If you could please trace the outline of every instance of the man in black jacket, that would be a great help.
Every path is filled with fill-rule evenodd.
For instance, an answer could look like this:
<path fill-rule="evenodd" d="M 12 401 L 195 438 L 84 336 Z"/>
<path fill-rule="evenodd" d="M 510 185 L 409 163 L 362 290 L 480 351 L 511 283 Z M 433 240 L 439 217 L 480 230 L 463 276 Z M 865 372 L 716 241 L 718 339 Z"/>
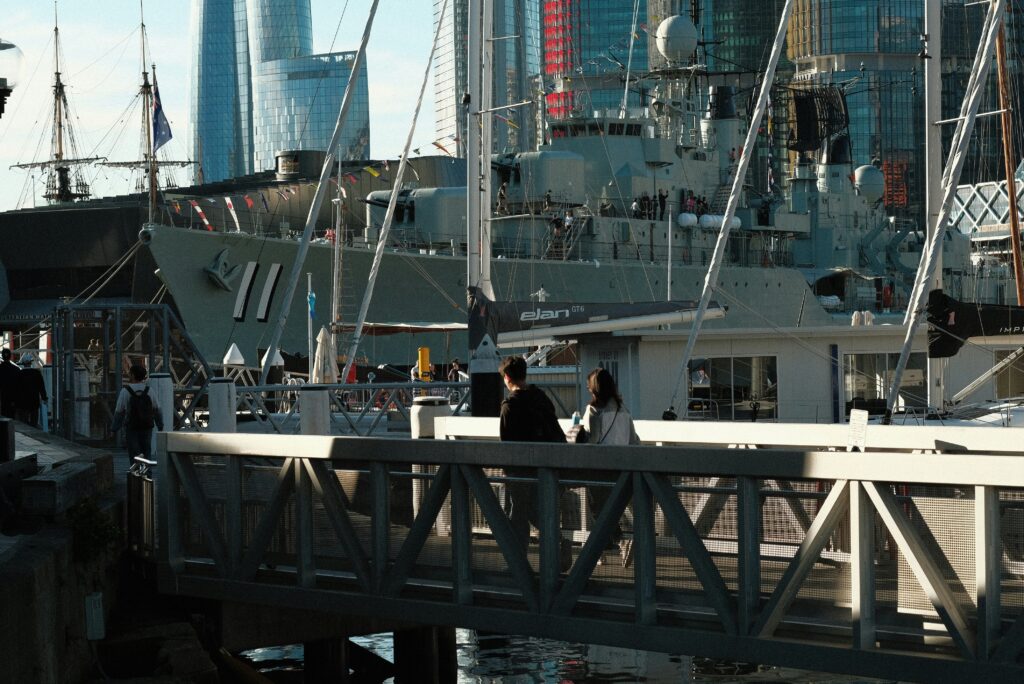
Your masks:
<path fill-rule="evenodd" d="M 0 353 L 0 414 L 8 418 L 15 418 L 17 402 L 20 368 L 10 360 L 12 355 L 10 349 L 5 348 Z"/>
<path fill-rule="evenodd" d="M 502 441 L 546 442 L 565 442 L 566 438 L 558 422 L 554 406 L 551 401 L 541 389 L 527 383 L 527 366 L 524 358 L 517 356 L 508 356 L 501 362 L 499 369 L 510 395 L 502 402 L 500 414 L 500 437 Z M 511 509 L 509 516 L 512 529 L 525 549 L 529 540 L 530 523 L 540 529 L 535 498 L 535 484 L 531 482 L 514 482 L 507 485 Z M 512 477 L 535 478 L 534 468 L 506 468 L 506 474 Z"/>
<path fill-rule="evenodd" d="M 39 415 L 41 403 L 46 402 L 47 397 L 44 379 L 41 371 L 32 366 L 33 358 L 31 354 L 23 354 L 21 358 L 22 368 L 17 376 L 18 382 L 17 407 L 19 420 L 39 428 Z"/>

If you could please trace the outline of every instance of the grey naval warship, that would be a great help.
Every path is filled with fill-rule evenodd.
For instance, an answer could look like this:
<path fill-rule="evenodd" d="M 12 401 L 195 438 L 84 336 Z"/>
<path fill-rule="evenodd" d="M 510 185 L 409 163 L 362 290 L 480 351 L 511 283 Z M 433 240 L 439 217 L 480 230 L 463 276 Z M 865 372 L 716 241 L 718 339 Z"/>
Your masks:
<path fill-rule="evenodd" d="M 625 302 L 698 299 L 726 205 L 746 129 L 732 86 L 709 85 L 701 66 L 661 68 L 644 76 L 650 96 L 647 107 L 585 112 L 546 124 L 545 141 L 536 150 L 491 155 L 491 185 L 500 190 L 489 212 L 493 284 L 497 301 L 534 300 L 542 317 L 545 301 Z M 878 167 L 853 161 L 843 95 L 838 87 L 799 85 L 791 89 L 791 102 L 804 102 L 799 120 L 790 112 L 789 155 L 779 163 L 779 182 L 760 187 L 746 178 L 718 287 L 739 302 L 723 320 L 708 321 L 707 331 L 766 329 L 770 325 L 808 328 L 848 324 L 853 311 L 901 312 L 920 256 L 923 230 L 888 216 L 883 207 L 884 175 Z M 249 366 L 256 367 L 269 342 L 315 188 L 321 154 L 308 151 L 279 153 L 276 172 L 162 192 L 158 219 L 142 226 L 131 270 L 130 298 L 141 302 L 162 301 L 172 304 L 204 357 L 216 364 L 235 343 Z M 414 175 L 399 186 L 397 208 L 367 321 L 374 323 L 466 323 L 466 163 L 446 156 L 413 157 Z M 308 347 L 307 318 L 313 314 L 315 325 L 351 325 L 363 294 L 393 184 L 390 170 L 398 163 L 360 161 L 341 163 L 331 181 L 335 201 L 323 204 L 303 270 L 321 301 L 311 314 L 304 286 L 294 296 L 280 346 L 283 352 L 304 355 Z M 443 331 L 367 337 L 356 359 L 361 364 L 412 364 L 418 346 L 429 346 L 446 359 L 465 356 L 466 338 L 459 326 L 442 325 Z M 943 245 L 948 277 L 958 280 L 947 289 L 964 299 L 983 300 L 985 293 L 971 291 L 969 239 L 953 231 Z M 32 260 L 5 238 L 0 253 L 9 280 L 5 314 L 34 311 L 11 281 L 32 277 Z M 0 234 L 32 224 L 43 210 L 0 215 Z M 78 267 L 78 254 L 58 255 L 39 245 L 52 272 Z M 664 40 L 671 54 L 684 54 L 694 32 Z M 53 225 L 70 222 L 88 205 L 78 205 L 57 218 L 60 208 L 49 208 Z M 61 294 L 36 292 L 37 310 Z M 112 263 L 119 246 L 106 243 L 104 253 Z M 124 290 L 104 293 L 114 299 L 126 296 Z M 122 252 L 134 246 L 121 234 Z M 769 124 L 764 147 L 773 147 Z M 340 263 L 340 287 L 332 274 Z"/>

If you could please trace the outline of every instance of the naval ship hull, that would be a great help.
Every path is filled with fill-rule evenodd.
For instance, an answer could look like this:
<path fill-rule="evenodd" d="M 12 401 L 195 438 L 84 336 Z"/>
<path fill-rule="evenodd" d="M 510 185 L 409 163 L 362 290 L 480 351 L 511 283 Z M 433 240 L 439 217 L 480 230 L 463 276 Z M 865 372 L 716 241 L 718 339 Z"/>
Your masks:
<path fill-rule="evenodd" d="M 235 233 L 221 233 L 152 225 L 141 232 L 147 255 L 197 347 L 210 363 L 218 364 L 232 343 L 237 344 L 248 365 L 255 366 L 269 344 L 299 245 L 297 241 Z M 517 259 L 492 260 L 492 279 L 498 301 L 529 301 L 530 294 L 543 288 L 554 302 L 643 302 L 666 298 L 666 266 L 625 259 L 608 262 Z M 374 323 L 466 323 L 466 257 L 390 251 L 385 252 L 366 321 Z M 724 320 L 708 321 L 708 329 L 765 327 L 761 313 L 770 312 L 772 322 L 781 325 L 831 325 L 833 319 L 819 304 L 799 270 L 783 268 L 724 267 L 719 280 L 743 305 L 730 307 Z M 312 288 L 317 296 L 313 322 L 314 333 L 330 323 L 333 245 L 313 243 L 310 247 L 289 311 L 280 346 L 283 352 L 302 356 L 308 353 L 306 274 L 312 274 Z M 417 346 L 429 346 L 437 359 L 466 358 L 467 341 L 465 331 L 364 337 L 357 360 L 362 364 L 410 365 L 415 362 Z M 367 248 L 343 247 L 342 323 L 352 323 L 368 282 L 374 252 Z M 673 267 L 673 300 L 698 300 L 707 271 L 703 264 Z M 151 283 L 140 284 L 139 299 L 149 300 Z M 145 269 L 136 269 L 140 276 L 150 277 Z"/>

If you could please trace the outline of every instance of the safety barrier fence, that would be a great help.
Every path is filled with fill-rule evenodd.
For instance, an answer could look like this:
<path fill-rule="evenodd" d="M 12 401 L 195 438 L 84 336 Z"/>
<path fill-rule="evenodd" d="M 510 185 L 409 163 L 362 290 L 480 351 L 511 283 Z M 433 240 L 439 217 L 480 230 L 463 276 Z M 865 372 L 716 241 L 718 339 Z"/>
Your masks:
<path fill-rule="evenodd" d="M 846 438 L 822 425 L 803 435 L 792 426 L 749 426 L 749 432 L 729 433 L 737 424 L 687 426 L 637 424 L 643 439 L 662 445 L 614 446 L 505 443 L 451 437 L 493 436 L 493 419 L 438 419 L 436 440 L 169 432 L 160 436 L 160 532 L 161 586 L 167 592 L 487 629 L 580 641 L 915 681 L 996 678 L 1019 680 L 1024 674 L 1024 470 L 1017 440 L 1001 430 L 1001 449 L 970 451 L 995 439 L 951 432 L 930 436 L 909 426 L 887 438 L 868 431 L 863 452 L 844 452 Z M 515 533 L 507 506 L 526 508 L 534 522 L 528 540 Z"/>

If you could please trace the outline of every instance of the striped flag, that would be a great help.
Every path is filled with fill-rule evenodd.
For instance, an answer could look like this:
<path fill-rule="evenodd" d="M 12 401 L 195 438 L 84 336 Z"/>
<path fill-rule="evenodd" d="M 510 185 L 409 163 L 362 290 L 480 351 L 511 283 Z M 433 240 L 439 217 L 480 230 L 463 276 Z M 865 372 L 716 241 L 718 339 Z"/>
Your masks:
<path fill-rule="evenodd" d="M 225 197 L 225 202 L 228 209 L 236 225 L 236 232 L 241 232 L 239 220 L 230 197 Z"/>
<path fill-rule="evenodd" d="M 287 202 L 290 198 L 289 197 L 285 192 L 278 190 L 277 193 L 281 199 Z"/>
<path fill-rule="evenodd" d="M 214 229 L 207 218 L 203 210 L 198 201 L 194 200 L 189 200 L 190 204 L 199 216 L 208 231 L 213 231 Z"/>

